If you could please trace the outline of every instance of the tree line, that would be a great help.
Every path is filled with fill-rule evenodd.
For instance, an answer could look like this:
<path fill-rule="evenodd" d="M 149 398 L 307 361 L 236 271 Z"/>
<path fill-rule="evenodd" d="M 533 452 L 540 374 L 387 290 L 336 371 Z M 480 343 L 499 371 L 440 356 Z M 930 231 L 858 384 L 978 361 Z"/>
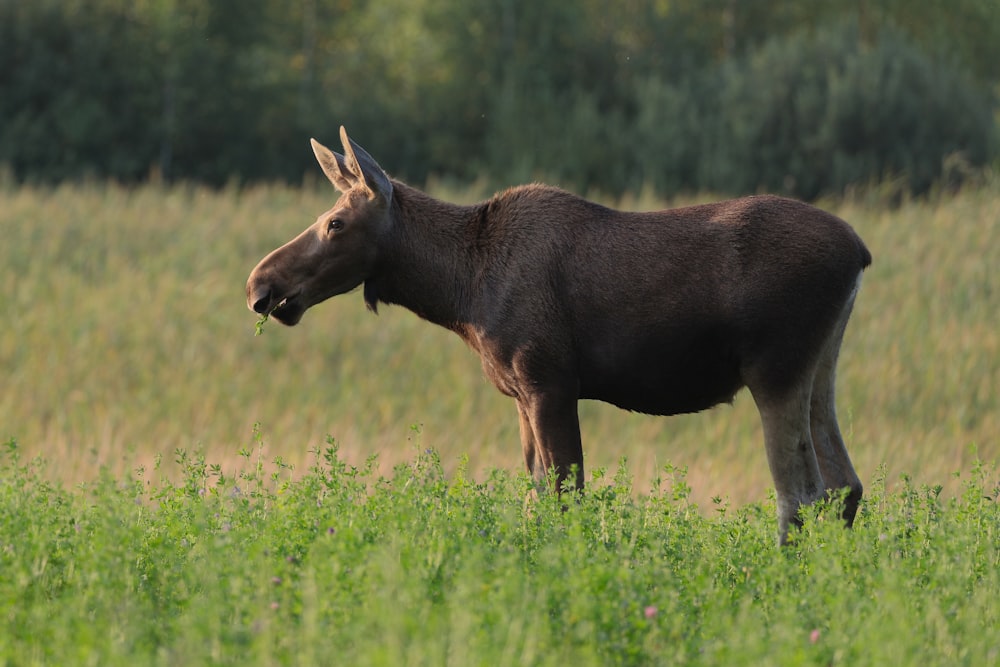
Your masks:
<path fill-rule="evenodd" d="M 334 145 L 340 123 L 394 174 L 420 184 L 430 177 L 504 185 L 540 178 L 574 189 L 615 193 L 651 186 L 662 194 L 703 190 L 736 193 L 764 190 L 808 198 L 894 177 L 916 194 L 999 158 L 996 92 L 1000 83 L 1000 6 L 992 0 L 818 0 L 794 4 L 775 0 L 621 0 L 613 6 L 594 0 L 35 0 L 0 0 L 0 161 L 18 182 L 49 182 L 90 177 L 136 182 L 150 177 L 220 184 L 230 181 L 300 180 L 314 172 L 308 137 Z"/>

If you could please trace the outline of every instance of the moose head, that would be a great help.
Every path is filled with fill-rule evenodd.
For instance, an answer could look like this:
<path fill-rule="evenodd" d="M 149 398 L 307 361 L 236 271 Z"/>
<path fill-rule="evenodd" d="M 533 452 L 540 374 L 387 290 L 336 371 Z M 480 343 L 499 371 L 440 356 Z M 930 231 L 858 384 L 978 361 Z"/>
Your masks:
<path fill-rule="evenodd" d="M 307 309 L 331 297 L 350 291 L 362 284 L 370 275 L 377 256 L 378 238 L 385 233 L 391 224 L 392 181 L 371 156 L 349 137 L 342 126 L 340 132 L 344 154 L 335 153 L 315 140 L 311 140 L 313 151 L 326 176 L 342 195 L 332 208 L 321 214 L 312 225 L 295 238 L 267 255 L 251 273 L 246 286 L 248 306 L 256 313 L 269 316 L 286 325 L 296 325 Z"/>

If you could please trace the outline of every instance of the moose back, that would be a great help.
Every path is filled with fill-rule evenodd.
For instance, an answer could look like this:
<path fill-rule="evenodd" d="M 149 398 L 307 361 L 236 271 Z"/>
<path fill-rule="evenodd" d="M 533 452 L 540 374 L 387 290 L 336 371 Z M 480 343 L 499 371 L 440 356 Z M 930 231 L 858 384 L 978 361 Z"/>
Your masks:
<path fill-rule="evenodd" d="M 556 188 L 534 184 L 509 189 L 473 206 L 445 203 L 392 178 L 341 127 L 342 155 L 312 141 L 319 164 L 342 196 L 298 236 L 266 256 L 251 272 L 246 288 L 251 310 L 295 326 L 309 307 L 362 285 L 366 305 L 375 312 L 379 303 L 398 304 L 462 337 L 480 355 L 485 375 L 517 404 L 524 458 L 529 472 L 540 481 L 554 468 L 557 481 L 583 486 L 583 457 L 577 400 L 596 399 L 655 416 L 694 412 L 731 400 L 743 386 L 750 390 L 762 420 L 765 451 L 776 489 L 780 540 L 784 542 L 801 506 L 846 487 L 844 518 L 851 525 L 863 492 L 837 424 L 834 393 L 835 369 L 841 342 L 870 252 L 846 222 L 805 203 L 772 196 L 759 196 L 657 212 L 637 213 L 612 210 Z"/>

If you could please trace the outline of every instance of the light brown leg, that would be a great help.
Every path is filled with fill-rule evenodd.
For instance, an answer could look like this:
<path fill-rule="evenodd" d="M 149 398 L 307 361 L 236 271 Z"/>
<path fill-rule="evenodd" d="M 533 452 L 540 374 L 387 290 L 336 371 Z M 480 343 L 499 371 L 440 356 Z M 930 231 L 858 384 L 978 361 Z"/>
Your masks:
<path fill-rule="evenodd" d="M 584 479 L 582 447 L 576 401 L 576 396 L 554 391 L 536 391 L 532 395 L 518 399 L 522 443 L 527 469 L 537 482 L 543 481 L 549 470 L 554 468 L 556 473 L 557 490 L 561 490 L 565 480 L 570 477 L 571 471 L 575 466 L 575 475 L 571 480 L 573 486 L 579 489 L 583 487 Z"/>
<path fill-rule="evenodd" d="M 543 483 L 545 476 L 545 469 L 541 464 L 538 456 L 536 439 L 532 427 L 528 411 L 521 401 L 517 402 L 518 409 L 520 433 L 523 454 L 527 472 L 534 480 L 536 485 Z"/>
<path fill-rule="evenodd" d="M 850 459 L 838 425 L 835 404 L 835 384 L 836 366 L 844 331 L 852 309 L 853 293 L 844 308 L 839 322 L 821 355 L 812 388 L 810 415 L 810 426 L 814 445 L 825 488 L 828 492 L 838 491 L 845 488 L 849 489 L 845 504 L 843 516 L 848 526 L 852 525 L 864 490 Z"/>
<path fill-rule="evenodd" d="M 789 526 L 800 523 L 798 512 L 800 507 L 810 504 L 824 495 L 824 485 L 811 435 L 809 411 L 812 379 L 810 375 L 795 389 L 780 397 L 769 396 L 759 390 L 753 393 L 762 420 L 767 458 L 776 491 L 778 508 L 779 540 L 783 544 L 787 541 Z"/>

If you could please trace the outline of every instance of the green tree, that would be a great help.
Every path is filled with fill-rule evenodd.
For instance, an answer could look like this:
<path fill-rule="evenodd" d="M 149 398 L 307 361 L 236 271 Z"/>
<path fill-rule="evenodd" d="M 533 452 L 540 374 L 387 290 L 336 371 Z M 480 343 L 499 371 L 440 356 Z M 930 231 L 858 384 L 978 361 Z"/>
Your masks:
<path fill-rule="evenodd" d="M 153 160 L 146 122 L 154 113 L 158 102 L 145 83 L 152 60 L 131 25 L 129 16 L 111 3 L 61 2 L 54 0 L 41 0 L 32 3 L 2 2 L 0 10 L 0 162 L 7 163 L 17 174 L 54 181 L 86 173 L 134 179 L 144 173 Z"/>
<path fill-rule="evenodd" d="M 1000 5 L 989 0 L 930 0 L 915 5 L 898 0 L 783 2 L 776 0 L 622 0 L 611 17 L 606 4 L 595 0 L 289 0 L 0 0 L 0 159 L 20 179 L 55 181 L 87 174 L 135 181 L 155 170 L 165 177 L 219 184 L 231 178 L 296 180 L 315 172 L 306 140 L 310 135 L 335 145 L 337 126 L 343 124 L 396 174 L 419 183 L 432 174 L 467 181 L 485 176 L 498 186 L 541 177 L 575 189 L 616 193 L 650 184 L 666 192 L 712 188 L 735 192 L 772 187 L 805 195 L 837 189 L 849 181 L 905 172 L 919 191 L 940 174 L 941 159 L 958 151 L 973 165 L 993 158 L 996 147 L 980 139 L 993 131 L 991 88 L 1000 84 Z M 849 24 L 854 32 L 848 37 L 829 26 Z"/>
<path fill-rule="evenodd" d="M 941 174 L 945 157 L 960 153 L 967 162 L 979 166 L 990 158 L 990 138 L 994 130 L 991 97 L 951 66 L 926 58 L 898 31 L 882 30 L 877 45 L 863 46 L 856 24 L 847 25 L 773 40 L 743 61 L 733 62 L 722 70 L 717 107 L 720 111 L 715 125 L 706 135 L 706 157 L 702 165 L 702 183 L 713 189 L 741 192 L 765 190 L 812 198 L 827 192 L 837 192 L 852 183 L 870 181 L 890 176 L 905 175 L 913 192 L 925 192 Z"/>

